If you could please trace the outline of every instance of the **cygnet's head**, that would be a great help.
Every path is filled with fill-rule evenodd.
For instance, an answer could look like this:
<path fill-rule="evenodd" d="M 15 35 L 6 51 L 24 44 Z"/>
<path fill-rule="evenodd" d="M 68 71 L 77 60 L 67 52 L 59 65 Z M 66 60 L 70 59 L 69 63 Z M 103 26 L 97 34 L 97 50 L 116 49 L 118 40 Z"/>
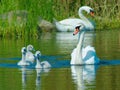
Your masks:
<path fill-rule="evenodd" d="M 40 51 L 36 51 L 35 56 L 35 57 L 39 59 L 41 55 L 41 52 Z"/>
<path fill-rule="evenodd" d="M 27 51 L 31 51 L 35 49 L 34 48 L 33 45 L 28 45 L 27 47 Z"/>
<path fill-rule="evenodd" d="M 75 35 L 79 32 L 84 28 L 84 25 L 82 24 L 78 24 L 80 25 L 76 25 L 75 30 L 74 29 L 73 35 Z"/>
<path fill-rule="evenodd" d="M 26 51 L 26 47 L 23 47 L 21 50 L 22 53 L 25 54 L 26 54 L 27 50 Z"/>

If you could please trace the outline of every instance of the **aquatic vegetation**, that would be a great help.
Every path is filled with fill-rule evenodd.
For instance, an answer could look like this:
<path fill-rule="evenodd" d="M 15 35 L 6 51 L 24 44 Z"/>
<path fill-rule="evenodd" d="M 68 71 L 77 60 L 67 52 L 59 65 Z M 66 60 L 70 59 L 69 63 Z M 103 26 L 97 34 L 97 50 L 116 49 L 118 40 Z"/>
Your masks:
<path fill-rule="evenodd" d="M 39 34 L 36 34 L 41 31 L 38 31 L 37 28 L 37 24 L 39 17 L 42 17 L 43 19 L 48 21 L 52 23 L 53 22 L 53 18 L 57 18 L 55 19 L 60 20 L 70 17 L 75 17 L 79 18 L 78 13 L 77 15 L 79 7 L 85 5 L 89 6 L 95 9 L 95 15 L 94 20 L 96 23 L 96 29 L 104 29 L 119 28 L 119 26 L 120 20 L 119 22 L 120 14 L 120 4 L 119 0 L 112 0 L 114 1 L 106 0 L 100 0 L 102 1 L 96 0 L 56 0 L 49 0 L 46 2 L 45 2 L 42 0 L 2 0 L 0 2 L 0 9 L 1 7 L 0 14 L 0 37 L 20 37 L 24 38 L 25 36 L 34 37 L 38 37 Z"/>

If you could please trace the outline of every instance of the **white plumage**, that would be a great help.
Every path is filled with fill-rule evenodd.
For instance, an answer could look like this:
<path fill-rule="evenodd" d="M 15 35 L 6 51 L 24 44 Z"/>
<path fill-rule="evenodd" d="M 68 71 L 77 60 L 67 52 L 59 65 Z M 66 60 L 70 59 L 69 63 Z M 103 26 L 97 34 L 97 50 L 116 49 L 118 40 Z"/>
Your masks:
<path fill-rule="evenodd" d="M 81 7 L 80 7 L 78 12 L 79 16 L 81 19 L 77 18 L 70 18 L 59 21 L 58 21 L 54 19 L 54 22 L 56 27 L 58 31 L 63 31 L 61 32 L 66 31 L 64 32 L 69 31 L 74 31 L 74 29 L 76 26 L 77 25 L 83 24 L 85 26 L 84 29 L 93 30 L 95 28 L 91 21 L 86 18 L 83 14 L 83 11 L 85 11 L 92 16 L 94 15 L 94 11 L 91 7 L 87 6 L 83 6 Z"/>

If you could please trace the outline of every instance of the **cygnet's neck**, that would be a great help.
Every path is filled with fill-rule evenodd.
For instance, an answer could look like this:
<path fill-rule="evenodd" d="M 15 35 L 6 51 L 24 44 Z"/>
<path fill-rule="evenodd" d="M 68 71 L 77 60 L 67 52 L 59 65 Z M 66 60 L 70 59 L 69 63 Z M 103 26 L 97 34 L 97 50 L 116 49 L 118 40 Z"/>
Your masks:
<path fill-rule="evenodd" d="M 25 58 L 26 54 L 22 53 L 22 61 L 25 61 Z"/>
<path fill-rule="evenodd" d="M 41 63 L 37 57 L 36 62 L 36 68 L 42 68 Z"/>

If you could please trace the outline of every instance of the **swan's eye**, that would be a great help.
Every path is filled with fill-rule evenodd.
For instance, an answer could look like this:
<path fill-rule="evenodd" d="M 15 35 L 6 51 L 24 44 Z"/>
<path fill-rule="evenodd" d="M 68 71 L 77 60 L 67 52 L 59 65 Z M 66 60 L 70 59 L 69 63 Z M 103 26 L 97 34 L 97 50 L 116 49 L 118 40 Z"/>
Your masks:
<path fill-rule="evenodd" d="M 90 9 L 90 13 L 94 13 L 94 10 Z"/>
<path fill-rule="evenodd" d="M 75 26 L 75 29 L 79 29 L 80 27 L 81 26 L 77 26 L 76 28 Z"/>

